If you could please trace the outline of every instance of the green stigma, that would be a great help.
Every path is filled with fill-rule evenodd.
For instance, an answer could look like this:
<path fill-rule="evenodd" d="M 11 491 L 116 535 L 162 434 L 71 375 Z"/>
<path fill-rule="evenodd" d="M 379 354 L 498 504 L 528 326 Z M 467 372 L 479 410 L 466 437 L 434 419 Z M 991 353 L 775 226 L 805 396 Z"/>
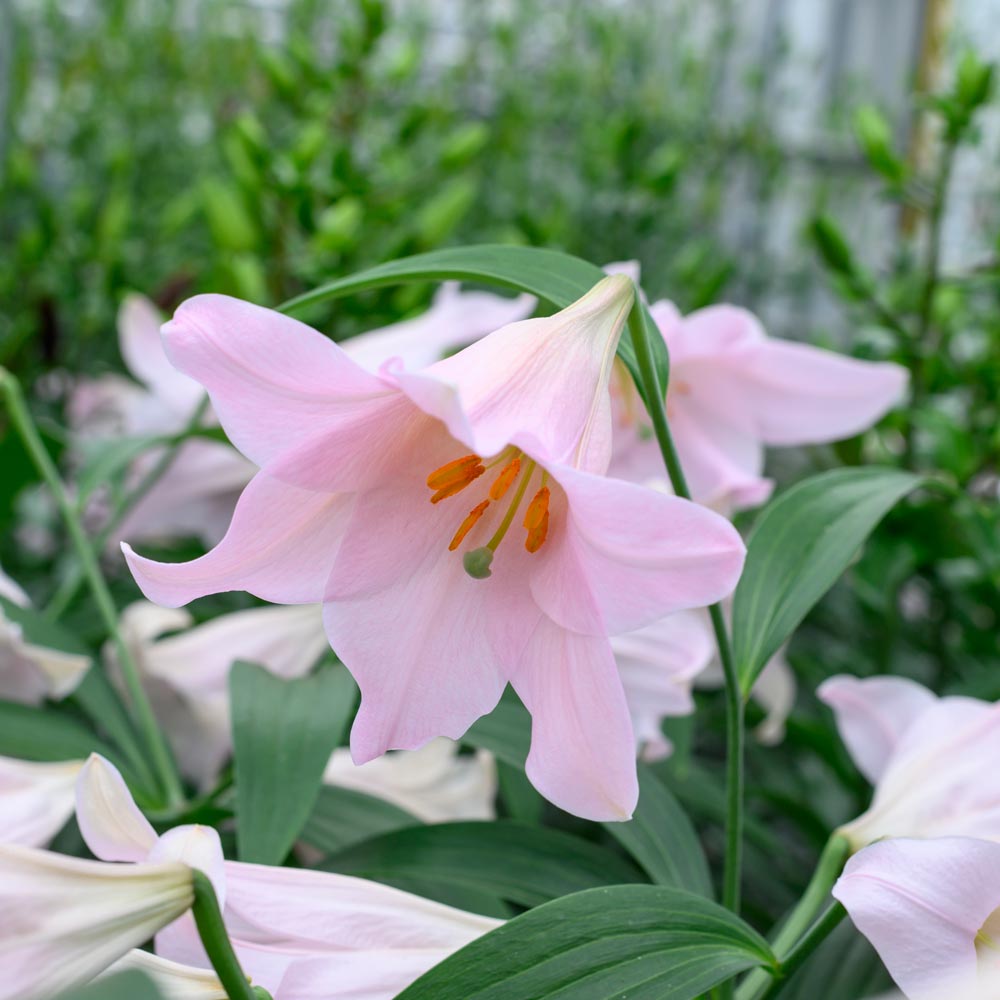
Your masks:
<path fill-rule="evenodd" d="M 476 579 L 485 579 L 492 575 L 490 567 L 494 554 L 489 547 L 482 547 L 465 553 L 463 557 L 463 566 L 468 575 Z"/>

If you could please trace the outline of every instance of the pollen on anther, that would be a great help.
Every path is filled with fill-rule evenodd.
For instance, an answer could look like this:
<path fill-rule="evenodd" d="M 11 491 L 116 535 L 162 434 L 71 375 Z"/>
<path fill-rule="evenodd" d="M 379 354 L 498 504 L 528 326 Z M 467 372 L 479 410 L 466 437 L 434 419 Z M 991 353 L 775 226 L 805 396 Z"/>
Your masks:
<path fill-rule="evenodd" d="M 501 499 L 520 473 L 521 465 L 521 458 L 517 456 L 510 461 L 501 471 L 490 487 L 489 495 L 491 499 L 496 500 Z"/>
<path fill-rule="evenodd" d="M 524 516 L 523 525 L 528 531 L 525 546 L 528 552 L 534 553 L 543 545 L 546 539 L 549 525 L 549 511 L 550 491 L 548 487 L 542 487 L 535 495 L 529 504 Z"/>
<path fill-rule="evenodd" d="M 448 547 L 450 552 L 456 550 L 484 513 L 489 505 L 490 500 L 484 500 L 473 508 L 463 521 L 451 541 Z"/>
<path fill-rule="evenodd" d="M 431 472 L 426 479 L 426 485 L 433 490 L 439 490 L 459 482 L 469 482 L 486 470 L 482 466 L 482 459 L 477 455 L 471 454 L 447 463 Z"/>

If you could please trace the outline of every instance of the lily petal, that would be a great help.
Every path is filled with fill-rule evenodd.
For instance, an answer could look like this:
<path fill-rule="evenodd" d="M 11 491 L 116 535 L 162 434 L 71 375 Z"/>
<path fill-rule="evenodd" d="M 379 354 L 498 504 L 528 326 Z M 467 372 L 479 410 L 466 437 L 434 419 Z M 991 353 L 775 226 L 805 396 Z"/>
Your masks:
<path fill-rule="evenodd" d="M 152 980 L 164 1000 L 228 1000 L 228 995 L 213 971 L 178 963 L 136 948 L 118 960 L 107 970 L 106 975 L 132 970 L 141 972 Z"/>
<path fill-rule="evenodd" d="M 135 862 L 145 861 L 157 841 L 157 834 L 136 804 L 119 771 L 101 755 L 93 753 L 82 768 L 76 783 L 76 817 L 84 840 L 94 855 L 104 861 Z"/>
<path fill-rule="evenodd" d="M 0 756 L 0 842 L 14 843 L 32 847 L 45 847 L 73 815 L 76 779 L 83 765 L 83 761 L 47 762 L 35 762 Z"/>
<path fill-rule="evenodd" d="M 713 604 L 732 593 L 742 569 L 746 549 L 737 531 L 726 519 L 700 505 L 626 482 L 563 467 L 551 470 L 569 501 L 567 524 L 555 523 L 545 547 L 552 546 L 551 552 L 536 564 L 530 586 L 536 602 L 553 620 L 577 632 L 615 634 L 636 630 L 672 612 Z M 585 580 L 593 601 L 587 601 L 569 581 Z M 601 616 L 594 618 L 590 603 L 598 606 Z M 657 537 L 651 537 L 651 525 L 660 526 Z"/>
<path fill-rule="evenodd" d="M 870 941 L 909 1000 L 933 1000 L 975 996 L 978 977 L 976 939 L 979 930 L 1000 906 L 1000 844 L 965 838 L 944 838 L 928 840 L 893 839 L 870 845 L 849 860 L 832 893 L 845 907 L 855 925 Z"/>
<path fill-rule="evenodd" d="M 608 639 L 571 633 L 543 617 L 534 631 L 512 684 L 532 716 L 531 748 L 524 768 L 531 782 L 547 798 L 562 809 L 587 819 L 622 821 L 630 818 L 638 799 L 634 736 L 628 706 Z"/>
<path fill-rule="evenodd" d="M 248 485 L 239 500 L 229 529 L 222 541 L 206 555 L 189 563 L 161 563 L 137 555 L 125 542 L 121 549 L 140 588 L 149 600 L 168 607 L 177 607 L 204 595 L 232 590 L 245 590 L 264 600 L 287 604 L 318 603 L 321 599 L 354 500 L 350 496 L 309 492 L 276 480 L 262 471 Z"/>
<path fill-rule="evenodd" d="M 933 693 L 916 682 L 904 677 L 876 677 L 860 679 L 845 675 L 838 675 L 825 680 L 817 690 L 817 696 L 834 711 L 838 731 L 858 769 L 873 785 L 880 779 L 904 732 L 923 712 L 938 700 Z"/>
<path fill-rule="evenodd" d="M 342 422 L 345 408 L 355 409 L 361 401 L 385 394 L 384 384 L 349 358 L 335 343 L 299 321 L 267 309 L 224 295 L 200 295 L 184 302 L 162 331 L 166 353 L 176 367 L 202 384 L 210 395 L 216 413 L 229 438 L 249 458 L 260 466 L 291 447 L 318 438 Z"/>

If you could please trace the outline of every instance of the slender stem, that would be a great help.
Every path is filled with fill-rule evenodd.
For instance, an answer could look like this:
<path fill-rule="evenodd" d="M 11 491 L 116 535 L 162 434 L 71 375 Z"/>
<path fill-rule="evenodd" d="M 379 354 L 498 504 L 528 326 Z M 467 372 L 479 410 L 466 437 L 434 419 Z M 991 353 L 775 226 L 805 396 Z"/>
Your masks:
<path fill-rule="evenodd" d="M 838 877 L 850 852 L 848 839 L 836 832 L 830 838 L 824 848 L 812 877 L 804 893 L 774 939 L 772 947 L 784 970 L 785 964 L 823 905 L 828 902 L 830 890 Z M 754 970 L 742 983 L 736 994 L 737 1000 L 760 1000 L 762 990 L 768 988 L 769 974 L 762 970 Z"/>
<path fill-rule="evenodd" d="M 98 554 L 103 551 L 112 535 L 124 520 L 126 516 L 153 488 L 172 465 L 182 444 L 198 429 L 209 404 L 207 393 L 202 398 L 184 428 L 164 445 L 159 459 L 132 491 L 120 501 L 110 515 L 106 524 L 97 535 L 93 543 L 93 548 Z M 84 578 L 82 566 L 77 562 L 64 579 L 44 610 L 49 619 L 58 619 L 74 599 Z"/>
<path fill-rule="evenodd" d="M 193 870 L 194 901 L 192 912 L 204 948 L 218 977 L 230 1000 L 270 1000 L 269 994 L 260 987 L 252 987 L 240 964 L 228 935 L 212 883 L 201 871 Z"/>
<path fill-rule="evenodd" d="M 923 278 L 913 350 L 915 354 L 912 376 L 912 391 L 911 412 L 918 412 L 927 393 L 928 363 L 942 347 L 941 337 L 931 337 L 933 322 L 933 304 L 940 277 L 940 264 L 943 223 L 949 187 L 955 156 L 962 133 L 949 130 L 945 139 L 933 187 Z M 906 428 L 905 443 L 905 464 L 912 469 L 915 459 L 915 428 L 912 423 Z"/>
<path fill-rule="evenodd" d="M 743 810 L 744 735 L 745 731 L 744 704 L 722 608 L 717 604 L 710 607 L 710 615 L 725 678 L 727 745 L 727 796 L 726 849 L 723 883 L 723 904 L 734 912 L 739 912 L 741 879 Z M 690 500 L 691 496 L 674 444 L 666 416 L 664 390 L 660 385 L 653 359 L 643 308 L 637 304 L 629 316 L 629 328 L 636 355 L 646 405 L 673 489 L 678 496 Z"/>
<path fill-rule="evenodd" d="M 838 901 L 832 901 L 781 962 L 781 976 L 772 980 L 757 1000 L 769 1000 L 778 995 L 787 983 L 788 979 L 796 972 L 846 916 L 846 910 Z"/>
<path fill-rule="evenodd" d="M 54 496 L 106 629 L 114 644 L 123 676 L 138 723 L 144 734 L 152 760 L 168 802 L 172 804 L 183 800 L 183 793 L 174 763 L 141 682 L 138 667 L 119 629 L 117 610 L 100 570 L 93 550 L 74 507 L 30 415 L 18 379 L 0 367 L 0 386 L 12 421 L 37 468 Z"/>

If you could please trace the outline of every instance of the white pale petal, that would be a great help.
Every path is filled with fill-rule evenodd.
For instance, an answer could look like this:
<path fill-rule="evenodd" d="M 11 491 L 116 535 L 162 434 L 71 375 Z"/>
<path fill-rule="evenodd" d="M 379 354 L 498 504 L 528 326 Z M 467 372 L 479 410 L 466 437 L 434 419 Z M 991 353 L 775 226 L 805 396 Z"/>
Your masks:
<path fill-rule="evenodd" d="M 107 975 L 132 970 L 141 972 L 152 980 L 164 1000 L 227 1000 L 228 995 L 213 971 L 177 963 L 145 951 L 137 949 L 130 952 L 107 969 Z"/>
<path fill-rule="evenodd" d="M 136 862 L 145 860 L 157 841 L 157 834 L 136 805 L 119 771 L 109 761 L 94 752 L 89 758 L 80 773 L 76 788 L 76 808 L 78 824 L 89 849 L 99 858 L 106 861 Z"/>
<path fill-rule="evenodd" d="M 32 847 L 45 847 L 72 816 L 75 804 L 75 784 L 84 761 L 46 762 L 35 762 L 0 756 L 0 842 L 14 843 Z"/>

